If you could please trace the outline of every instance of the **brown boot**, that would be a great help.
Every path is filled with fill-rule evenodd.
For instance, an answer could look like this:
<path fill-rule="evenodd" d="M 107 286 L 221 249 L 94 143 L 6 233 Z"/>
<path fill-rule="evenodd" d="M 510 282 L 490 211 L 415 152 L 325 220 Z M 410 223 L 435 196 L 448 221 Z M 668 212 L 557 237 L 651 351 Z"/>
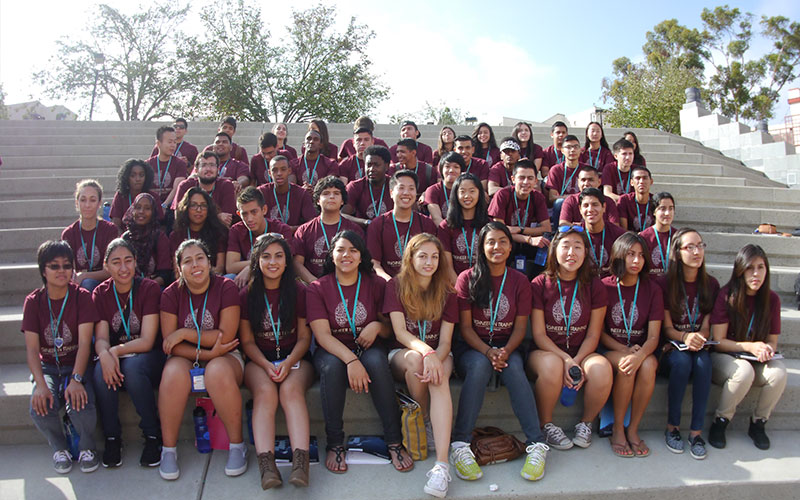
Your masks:
<path fill-rule="evenodd" d="M 276 468 L 274 452 L 259 453 L 257 456 L 261 480 L 262 489 L 266 490 L 282 484 L 282 479 L 277 467 Z"/>
<path fill-rule="evenodd" d="M 299 487 L 299 486 L 306 487 L 309 485 L 309 451 L 301 449 L 294 449 L 293 456 L 292 471 L 289 479 L 289 483 Z"/>

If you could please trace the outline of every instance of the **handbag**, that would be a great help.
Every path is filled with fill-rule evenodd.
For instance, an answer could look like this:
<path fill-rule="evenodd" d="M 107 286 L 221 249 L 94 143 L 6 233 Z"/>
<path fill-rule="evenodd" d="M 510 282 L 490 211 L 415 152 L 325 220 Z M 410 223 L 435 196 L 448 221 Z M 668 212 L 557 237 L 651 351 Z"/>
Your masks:
<path fill-rule="evenodd" d="M 508 434 L 496 427 L 489 426 L 487 427 L 477 428 L 473 430 L 470 447 L 475 457 L 476 461 L 480 466 L 494 464 L 513 460 L 522 455 L 525 449 L 524 443 L 512 435 Z"/>
<path fill-rule="evenodd" d="M 402 443 L 414 461 L 418 461 L 427 459 L 427 438 L 422 411 L 418 403 L 409 396 L 400 391 L 396 391 L 396 395 L 401 411 L 401 421 Z"/>

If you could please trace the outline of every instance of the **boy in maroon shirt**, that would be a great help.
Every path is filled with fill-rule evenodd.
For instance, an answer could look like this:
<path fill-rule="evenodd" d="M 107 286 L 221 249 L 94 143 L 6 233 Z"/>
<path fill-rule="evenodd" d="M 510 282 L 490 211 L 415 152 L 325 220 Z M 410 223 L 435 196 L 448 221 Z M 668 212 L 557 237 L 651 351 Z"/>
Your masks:
<path fill-rule="evenodd" d="M 438 181 L 438 174 L 435 168 L 427 162 L 423 161 L 418 158 L 418 143 L 411 139 L 402 139 L 396 144 L 395 154 L 397 158 L 397 162 L 391 165 L 387 173 L 391 176 L 397 171 L 405 169 L 415 173 L 418 180 L 418 192 L 423 193 L 430 186 L 434 184 Z"/>
<path fill-rule="evenodd" d="M 317 216 L 313 203 L 307 191 L 290 181 L 291 172 L 288 159 L 282 155 L 277 155 L 270 161 L 270 174 L 273 181 L 262 185 L 258 187 L 268 207 L 268 217 L 279 220 L 291 227 L 293 231 L 303 223 Z"/>
<path fill-rule="evenodd" d="M 271 160 L 278 154 L 278 150 L 277 146 L 278 142 L 277 136 L 270 132 L 264 132 L 259 139 L 260 153 L 253 156 L 250 161 L 250 176 L 253 186 L 258 186 L 271 181 L 268 170 L 268 166 Z"/>
<path fill-rule="evenodd" d="M 550 242 L 541 235 L 552 231 L 544 196 L 534 188 L 537 181 L 536 168 L 531 159 L 521 159 L 515 164 L 511 179 L 512 185 L 500 189 L 492 199 L 488 209 L 489 216 L 507 225 L 511 233 L 514 242 L 535 247 L 546 247 Z"/>
<path fill-rule="evenodd" d="M 580 140 L 575 135 L 567 135 L 564 139 L 562 146 L 562 150 L 565 156 L 564 162 L 555 165 L 550 168 L 545 185 L 549 203 L 553 206 L 552 220 L 555 225 L 560 219 L 560 212 L 564 199 L 570 194 L 578 193 L 577 180 L 577 173 L 581 166 L 579 160 L 581 152 Z"/>
<path fill-rule="evenodd" d="M 415 149 L 417 152 L 417 160 L 430 164 L 433 162 L 433 151 L 431 147 L 418 141 L 421 135 L 416 124 L 412 121 L 406 121 L 401 124 L 400 131 L 400 139 L 412 139 L 415 143 Z M 392 161 L 396 163 L 400 160 L 397 155 L 398 144 L 389 149 L 392 156 Z"/>
<path fill-rule="evenodd" d="M 228 227 L 230 227 L 235 209 L 235 190 L 232 182 L 218 176 L 219 170 L 219 159 L 215 153 L 205 150 L 198 158 L 196 169 L 196 175 L 184 180 L 178 187 L 177 194 L 173 201 L 172 209 L 176 210 L 179 202 L 190 188 L 198 185 L 210 195 L 217 206 L 219 219 Z"/>
<path fill-rule="evenodd" d="M 338 158 L 340 162 L 357 153 L 357 148 L 354 142 L 354 138 L 349 138 L 344 140 L 339 149 Z M 372 120 L 366 116 L 360 116 L 354 123 L 354 134 L 358 134 L 358 130 L 363 128 L 366 129 L 373 135 L 375 126 Z M 387 143 L 381 139 L 373 136 L 374 144 L 388 148 Z"/>
<path fill-rule="evenodd" d="M 175 131 L 172 127 L 162 126 L 156 132 L 158 154 L 151 157 L 148 162 L 155 174 L 154 190 L 158 193 L 162 206 L 165 210 L 171 206 L 179 184 L 186 179 L 188 167 L 186 162 L 174 155 L 176 144 L 176 136 Z"/>
<path fill-rule="evenodd" d="M 366 128 L 360 128 L 355 131 L 352 139 L 356 152 L 352 155 L 348 156 L 339 163 L 339 172 L 341 176 L 346 178 L 348 183 L 359 179 L 365 176 L 364 154 L 367 148 L 374 144 L 374 140 L 371 129 Z"/>
<path fill-rule="evenodd" d="M 594 260 L 603 277 L 609 274 L 608 266 L 610 259 L 610 255 L 613 244 L 626 231 L 618 226 L 607 222 L 604 217 L 605 207 L 612 204 L 610 202 L 606 203 L 605 197 L 599 189 L 592 187 L 583 190 L 578 196 L 581 215 L 583 219 L 582 224 L 586 229 L 590 244 L 587 252 Z"/>
<path fill-rule="evenodd" d="M 329 158 L 321 153 L 321 141 L 322 137 L 320 133 L 314 130 L 310 130 L 306 133 L 304 141 L 305 149 L 301 157 L 291 161 L 290 165 L 295 178 L 294 182 L 299 185 L 311 196 L 314 186 L 318 180 L 329 175 L 339 176 L 339 171 L 337 162 Z M 347 182 L 346 178 L 343 178 L 343 182 Z"/>
<path fill-rule="evenodd" d="M 230 115 L 222 120 L 218 129 L 218 132 L 223 132 L 227 134 L 231 142 L 231 151 L 230 153 L 231 157 L 243 163 L 247 164 L 248 160 L 248 156 L 245 148 L 232 141 L 232 139 L 236 132 L 237 122 L 235 118 Z M 213 149 L 213 145 L 209 145 L 204 148 L 204 151 Z"/>
<path fill-rule="evenodd" d="M 553 166 L 564 162 L 566 158 L 563 152 L 561 151 L 564 139 L 568 134 L 568 127 L 564 122 L 556 121 L 551 127 L 551 137 L 554 143 L 543 151 L 542 170 L 541 174 L 542 178 L 546 178 L 550 168 Z"/>
<path fill-rule="evenodd" d="M 171 127 L 175 130 L 177 146 L 174 155 L 184 160 L 189 165 L 194 165 L 198 154 L 198 148 L 184 139 L 184 138 L 188 129 L 188 122 L 183 118 L 177 118 Z M 158 148 L 156 144 L 151 152 L 151 156 L 154 156 L 158 154 Z"/>
<path fill-rule="evenodd" d="M 475 149 L 472 139 L 469 135 L 459 135 L 454 140 L 454 151 L 460 154 L 464 160 L 465 164 L 465 168 L 462 173 L 470 173 L 476 176 L 481 182 L 485 192 L 488 188 L 488 184 L 489 166 L 486 161 L 478 158 L 474 158 L 473 155 Z"/>
<path fill-rule="evenodd" d="M 602 179 L 604 194 L 616 203 L 618 202 L 621 196 L 629 193 L 631 188 L 631 168 L 634 158 L 634 145 L 625 139 L 621 139 L 613 144 L 613 152 L 616 162 L 610 162 L 604 167 Z"/>
<path fill-rule="evenodd" d="M 510 185 L 515 165 L 520 158 L 520 147 L 517 141 L 509 137 L 503 139 L 500 146 L 501 154 L 501 161 L 496 163 L 490 167 L 488 175 L 488 193 L 490 197 L 497 193 L 500 189 Z"/>
<path fill-rule="evenodd" d="M 562 206 L 560 215 L 559 226 L 566 225 L 580 224 L 583 220 L 580 208 L 579 193 L 568 195 Z M 601 182 L 598 171 L 593 167 L 587 165 L 582 167 L 577 174 L 578 178 L 578 187 L 582 193 L 587 188 L 600 188 Z M 616 204 L 606 196 L 606 201 L 604 204 L 604 213 L 603 217 L 605 222 L 619 225 L 619 219 Z"/>
<path fill-rule="evenodd" d="M 376 273 L 387 281 L 397 274 L 400 270 L 403 252 L 410 238 L 422 232 L 436 235 L 436 227 L 430 218 L 413 210 L 414 205 L 417 199 L 417 176 L 413 171 L 404 169 L 396 172 L 392 177 L 389 183 L 390 194 L 394 204 L 394 209 L 390 212 L 383 213 L 372 221 L 367 228 L 367 245 Z"/>
<path fill-rule="evenodd" d="M 442 180 L 431 186 L 424 192 L 424 200 L 429 214 L 434 223 L 438 227 L 447 216 L 450 195 L 454 184 L 456 180 L 461 174 L 465 166 L 461 155 L 452 151 L 445 154 L 441 159 L 439 163 L 439 173 Z"/>
<path fill-rule="evenodd" d="M 653 224 L 654 220 L 654 209 L 652 202 L 652 195 L 650 191 L 653 181 L 651 173 L 646 167 L 638 166 L 633 166 L 631 170 L 631 185 L 634 191 L 621 197 L 617 205 L 620 219 L 620 226 L 624 229 L 629 229 L 640 232 Z"/>
<path fill-rule="evenodd" d="M 364 227 L 373 219 L 384 212 L 392 210 L 394 206 L 388 188 L 390 177 L 386 174 L 391 161 L 391 156 L 387 148 L 380 146 L 371 146 L 364 153 L 366 176 L 349 183 L 346 188 L 347 192 L 347 202 L 341 210 L 345 217 Z"/>
<path fill-rule="evenodd" d="M 247 163 L 239 161 L 231 156 L 231 147 L 232 143 L 231 138 L 226 132 L 218 132 L 215 137 L 213 148 L 214 153 L 218 156 L 219 162 L 219 169 L 218 174 L 220 178 L 228 179 L 234 183 L 235 192 L 237 193 L 244 187 L 250 185 L 250 170 Z"/>

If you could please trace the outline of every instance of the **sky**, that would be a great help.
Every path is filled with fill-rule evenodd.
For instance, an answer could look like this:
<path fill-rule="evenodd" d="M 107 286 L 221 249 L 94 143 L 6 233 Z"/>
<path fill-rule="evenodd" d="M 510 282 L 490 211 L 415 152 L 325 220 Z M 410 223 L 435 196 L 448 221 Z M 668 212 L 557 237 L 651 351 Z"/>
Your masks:
<path fill-rule="evenodd" d="M 407 0 L 403 2 L 340 0 L 326 2 L 337 7 L 339 24 L 347 23 L 351 15 L 376 33 L 368 51 L 373 62 L 373 72 L 391 89 L 390 97 L 371 114 L 379 123 L 394 115 L 417 114 L 427 106 L 447 105 L 479 120 L 498 124 L 504 116 L 541 121 L 556 113 L 572 114 L 596 105 L 603 108 L 601 79 L 611 76 L 612 61 L 623 55 L 640 62 L 646 32 L 665 19 L 676 18 L 683 26 L 700 27 L 700 11 L 722 4 L 681 0 L 641 3 L 630 1 L 591 2 L 580 0 L 569 2 L 460 0 Z M 56 51 L 56 39 L 78 36 L 91 18 L 95 1 L 0 0 L 0 78 L 8 103 L 38 99 L 49 105 L 62 103 L 85 118 L 88 114 L 88 103 L 71 101 L 57 102 L 44 96 L 30 76 L 46 66 Z M 726 3 L 759 16 L 783 15 L 794 21 L 800 20 L 800 3 L 795 0 L 765 0 L 761 1 L 730 1 Z M 292 7 L 299 10 L 315 5 L 319 1 L 295 0 L 279 11 L 262 12 L 274 36 L 282 34 Z M 786 90 L 800 86 L 800 80 L 784 88 L 772 122 L 781 124 L 787 111 Z M 101 101 L 95 108 L 94 119 L 117 119 L 109 104 Z M 108 4 L 130 13 L 133 1 L 105 0 Z M 194 15 L 207 0 L 192 1 Z M 752 49 L 758 55 L 770 47 L 760 44 Z M 191 17 L 183 29 L 190 30 L 196 19 Z"/>

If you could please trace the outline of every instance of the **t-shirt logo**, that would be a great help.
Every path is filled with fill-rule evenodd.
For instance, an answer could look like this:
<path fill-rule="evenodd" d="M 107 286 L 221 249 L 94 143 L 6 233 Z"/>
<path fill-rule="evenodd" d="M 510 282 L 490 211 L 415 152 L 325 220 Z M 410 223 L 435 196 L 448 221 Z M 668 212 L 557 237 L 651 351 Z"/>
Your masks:
<path fill-rule="evenodd" d="M 467 254 L 467 245 L 466 236 L 462 233 L 456 240 L 455 244 L 457 249 L 460 254 L 465 255 Z M 472 243 L 472 247 L 471 252 L 474 256 L 477 243 L 478 238 L 474 237 Z"/>
<path fill-rule="evenodd" d="M 79 247 L 76 255 L 76 259 L 79 266 L 83 268 L 84 267 L 87 269 L 92 269 L 99 263 L 101 258 L 99 249 L 95 245 L 90 252 L 94 257 L 91 264 L 89 264 L 86 254 L 84 251 L 83 246 Z"/>
<path fill-rule="evenodd" d="M 510 310 L 510 303 L 507 297 L 504 293 L 501 293 L 499 300 L 498 313 L 497 311 L 496 322 L 506 318 Z M 486 308 L 482 311 L 486 318 L 491 318 L 492 313 L 494 308 L 496 304 L 493 300 L 493 291 L 490 294 L 490 308 Z"/>
<path fill-rule="evenodd" d="M 327 242 L 324 235 L 317 239 L 314 243 L 313 247 L 314 255 L 319 258 L 325 256 L 327 253 Z M 324 228 L 322 230 L 324 233 Z"/>
<path fill-rule="evenodd" d="M 288 207 L 284 206 L 279 208 L 277 204 L 270 209 L 269 214 L 269 218 L 279 220 L 283 222 L 282 214 L 288 222 L 290 217 L 290 213 Z M 283 211 L 283 214 L 280 212 Z"/>
<path fill-rule="evenodd" d="M 375 214 L 374 205 L 370 202 L 367 208 L 366 213 L 367 218 L 370 219 L 376 218 L 375 217 L 380 214 Z M 380 213 L 383 213 L 387 211 L 387 205 L 381 200 L 378 208 Z"/>
<path fill-rule="evenodd" d="M 210 330 L 214 329 L 214 320 L 213 316 L 209 310 L 205 310 L 200 326 L 201 330 Z M 184 328 L 195 329 L 195 325 L 192 318 L 192 314 L 187 314 L 184 321 Z M 194 312 L 195 318 L 199 311 L 198 307 Z"/>
<path fill-rule="evenodd" d="M 651 259 L 654 267 L 662 267 L 661 250 L 658 245 L 652 250 L 651 255 Z"/>
<path fill-rule="evenodd" d="M 621 303 L 617 303 L 613 306 L 611 316 L 612 322 L 619 327 L 624 327 L 624 322 L 622 313 L 625 300 L 624 298 Z M 628 318 L 628 324 L 632 326 L 636 323 L 639 317 L 639 310 L 638 305 L 632 303 L 627 314 Z"/>
<path fill-rule="evenodd" d="M 156 189 L 162 196 L 170 192 L 172 188 L 172 179 L 170 174 L 168 170 L 165 172 L 162 171 L 163 179 L 163 187 L 159 187 L 159 180 L 160 179 L 156 178 L 154 183 Z M 158 170 L 154 168 L 154 173 L 158 176 Z"/>
<path fill-rule="evenodd" d="M 576 297 L 575 304 L 571 307 L 572 311 L 570 321 L 571 327 L 575 326 L 579 320 L 582 314 L 582 308 L 581 301 Z M 552 315 L 555 322 L 566 325 L 565 317 L 562 311 L 560 301 L 556 300 L 553 305 L 552 310 Z M 565 299 L 564 307 L 567 314 L 570 310 L 570 306 Z"/>
<path fill-rule="evenodd" d="M 66 346 L 72 345 L 73 340 L 73 336 L 70 329 L 66 323 L 62 321 L 61 326 L 61 337 L 63 341 L 63 345 Z M 50 346 L 54 346 L 54 338 L 49 324 L 46 324 L 44 331 L 44 336 L 46 343 Z"/>
<path fill-rule="evenodd" d="M 350 308 L 349 303 L 347 312 L 345 311 L 344 306 L 340 300 L 335 310 L 335 320 L 339 328 L 349 327 L 347 313 L 350 312 Z M 360 301 L 358 301 L 354 316 L 356 326 L 363 326 L 367 319 L 367 310 L 364 304 Z M 346 298 L 346 302 L 350 302 Z"/>
<path fill-rule="evenodd" d="M 111 328 L 114 332 L 118 332 L 121 339 L 127 339 L 122 323 L 119 311 L 118 309 L 114 314 L 111 321 Z M 131 337 L 137 337 L 140 332 L 141 325 L 138 317 L 132 310 L 129 316 L 129 324 Z"/>

